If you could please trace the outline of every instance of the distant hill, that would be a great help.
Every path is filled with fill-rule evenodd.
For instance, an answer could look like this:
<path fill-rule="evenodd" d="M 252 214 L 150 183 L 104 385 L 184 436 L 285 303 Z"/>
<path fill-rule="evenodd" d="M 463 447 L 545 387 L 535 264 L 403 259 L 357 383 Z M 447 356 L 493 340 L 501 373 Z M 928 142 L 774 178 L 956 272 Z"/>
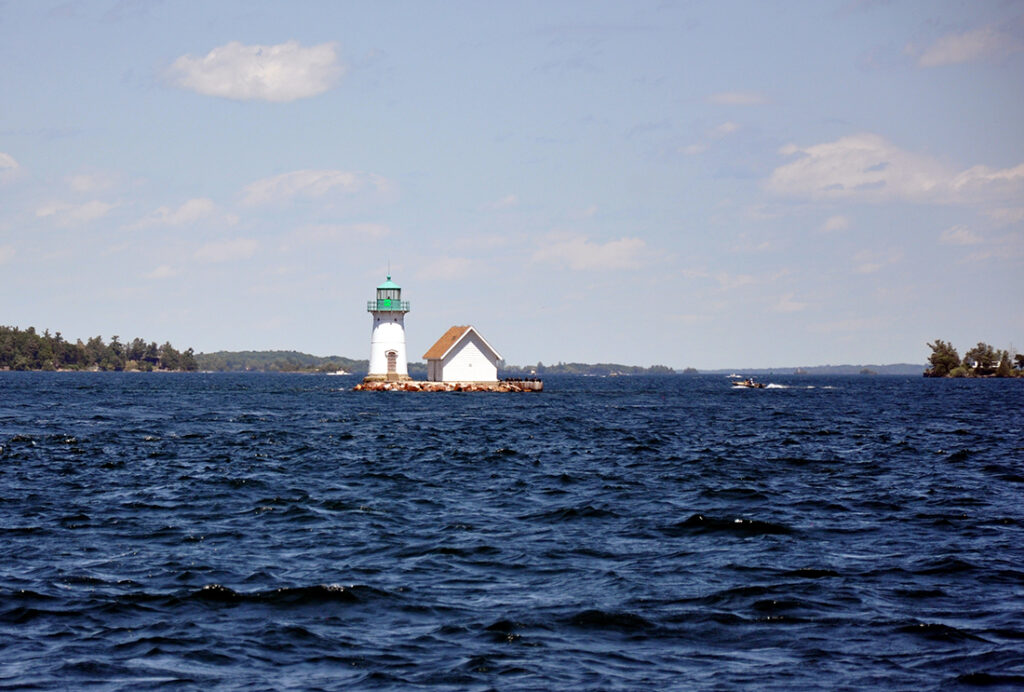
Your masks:
<path fill-rule="evenodd" d="M 701 370 L 700 374 L 730 374 L 734 373 L 748 375 L 785 374 L 814 375 L 856 375 L 860 374 L 869 375 L 873 374 L 882 375 L 921 376 L 926 369 L 928 365 L 920 364 L 898 363 L 885 365 L 832 365 L 789 367 Z"/>
<path fill-rule="evenodd" d="M 356 360 L 339 356 L 320 357 L 295 351 L 219 351 L 211 353 L 199 353 L 194 356 L 199 369 L 204 371 L 227 372 L 242 372 L 246 371 L 265 372 L 331 372 L 342 370 L 349 372 L 366 372 L 368 368 L 368 360 Z"/>
<path fill-rule="evenodd" d="M 339 356 L 321 357 L 295 351 L 217 351 L 219 352 L 194 354 L 198 369 L 204 371 L 225 372 L 332 372 L 340 370 L 351 373 L 362 374 L 368 372 L 369 360 L 357 360 Z M 616 376 L 634 375 L 673 374 L 673 370 L 666 366 L 647 367 L 611 364 L 560 363 L 556 365 L 539 364 L 528 366 L 503 366 L 499 368 L 501 377 L 519 377 L 564 374 Z M 425 362 L 409 362 L 408 371 L 412 377 L 426 378 L 427 367 Z"/>
<path fill-rule="evenodd" d="M 698 371 L 690 367 L 681 372 L 660 364 L 648 367 L 609 363 L 561 363 L 550 365 L 538 364 L 523 366 L 504 365 L 499 368 L 500 377 L 540 377 L 552 375 L 631 376 L 686 374 L 733 374 L 757 375 L 776 374 L 847 375 L 867 374 L 920 376 L 926 369 L 925 365 L 906 364 L 876 365 L 833 365 L 794 367 L 725 369 Z M 212 353 L 199 353 L 194 356 L 198 369 L 203 371 L 228 372 L 331 372 L 342 370 L 356 375 L 368 372 L 368 360 L 358 360 L 335 355 L 322 357 L 296 351 L 220 351 Z M 425 362 L 409 362 L 408 366 L 409 374 L 415 378 L 426 378 L 427 368 Z"/>
<path fill-rule="evenodd" d="M 540 362 L 536 365 L 524 366 L 503 366 L 499 368 L 502 377 L 557 375 L 624 376 L 634 376 L 674 374 L 674 369 L 661 365 L 656 365 L 649 367 L 627 365 L 611 363 L 588 364 L 584 363 L 559 363 L 555 365 L 545 365 Z"/>

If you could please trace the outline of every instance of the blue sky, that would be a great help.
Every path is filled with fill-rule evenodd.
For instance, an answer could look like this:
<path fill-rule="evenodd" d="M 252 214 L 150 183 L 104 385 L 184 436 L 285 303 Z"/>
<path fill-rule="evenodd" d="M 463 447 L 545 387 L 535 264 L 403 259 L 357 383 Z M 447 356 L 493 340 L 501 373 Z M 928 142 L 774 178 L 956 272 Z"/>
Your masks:
<path fill-rule="evenodd" d="M 452 324 L 474 324 L 510 363 L 581 361 L 706 368 L 793 366 L 838 363 L 924 362 L 934 338 L 950 340 L 963 351 L 978 341 L 1024 348 L 1024 2 L 431 2 L 46 2 L 0 1 L 0 324 L 62 331 L 66 338 L 140 337 L 200 351 L 278 348 L 368 358 L 370 319 L 364 307 L 389 268 L 413 306 L 405 322 L 410 355 L 419 356 Z"/>

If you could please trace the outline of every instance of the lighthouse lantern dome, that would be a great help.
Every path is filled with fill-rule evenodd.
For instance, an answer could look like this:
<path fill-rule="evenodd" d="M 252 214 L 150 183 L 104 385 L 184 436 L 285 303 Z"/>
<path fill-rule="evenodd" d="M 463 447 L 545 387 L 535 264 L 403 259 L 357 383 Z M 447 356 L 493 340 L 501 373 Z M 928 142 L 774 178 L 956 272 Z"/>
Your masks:
<path fill-rule="evenodd" d="M 376 300 L 368 302 L 368 311 L 400 311 L 407 312 L 409 309 L 409 302 L 401 300 L 401 287 L 396 283 L 391 280 L 391 276 L 387 275 L 387 280 L 376 288 Z"/>

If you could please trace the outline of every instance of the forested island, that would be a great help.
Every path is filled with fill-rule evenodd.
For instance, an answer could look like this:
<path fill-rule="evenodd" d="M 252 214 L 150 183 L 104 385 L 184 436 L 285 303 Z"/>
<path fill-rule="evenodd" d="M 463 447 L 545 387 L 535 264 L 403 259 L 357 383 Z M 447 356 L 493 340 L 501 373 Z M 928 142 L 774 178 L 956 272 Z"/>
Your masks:
<path fill-rule="evenodd" d="M 365 372 L 368 368 L 368 360 L 356 360 L 339 356 L 320 357 L 296 351 L 223 351 L 196 354 L 196 360 L 200 370 L 212 372 L 293 372 Z"/>
<path fill-rule="evenodd" d="M 925 364 L 903 363 L 893 364 L 847 364 L 791 367 L 719 369 L 700 371 L 704 374 L 714 374 L 718 375 L 739 372 L 745 375 L 761 375 L 790 374 L 800 376 L 839 376 L 862 375 L 913 376 L 919 376 L 926 368 Z"/>
<path fill-rule="evenodd" d="M 0 370 L 93 371 L 197 371 L 211 372 L 365 373 L 369 366 L 368 360 L 360 360 L 339 356 L 322 357 L 295 351 L 221 351 L 210 353 L 194 353 L 192 347 L 180 352 L 169 343 L 161 345 L 138 338 L 122 343 L 119 336 L 111 336 L 109 343 L 99 336 L 73 342 L 64 339 L 61 332 L 50 333 L 48 329 L 39 334 L 33 326 L 25 329 L 9 326 L 0 326 Z M 603 376 L 674 375 L 674 370 L 666 366 L 641 367 L 610 363 L 589 364 L 579 363 L 560 363 L 550 366 L 539 362 L 528 366 L 503 366 L 498 369 L 501 377 L 535 377 L 560 374 Z M 425 379 L 428 373 L 425 362 L 408 362 L 408 370 L 411 377 Z"/>
<path fill-rule="evenodd" d="M 499 367 L 500 377 L 540 377 L 544 375 L 558 375 L 619 376 L 670 375 L 675 373 L 674 369 L 661 365 L 656 365 L 649 367 L 633 366 L 611 363 L 588 364 L 584 363 L 560 363 L 548 366 L 539 361 L 536 365 L 526 366 L 510 366 L 506 365 Z"/>
<path fill-rule="evenodd" d="M 46 370 L 53 371 L 76 370 L 121 371 L 193 371 L 198 369 L 193 350 L 179 351 L 168 343 L 161 345 L 138 338 L 122 343 L 119 336 L 113 336 L 108 344 L 99 335 L 84 342 L 79 339 L 74 343 L 65 340 L 60 331 L 52 334 L 46 329 L 41 335 L 32 327 L 22 330 L 16 327 L 0 326 L 0 370 Z"/>
<path fill-rule="evenodd" d="M 933 343 L 927 343 L 933 352 L 928 360 L 930 366 L 924 373 L 924 377 L 996 377 L 1001 378 L 1024 377 L 1024 354 L 1013 354 L 1008 350 L 996 350 L 991 345 L 981 342 L 966 352 L 962 359 L 952 344 L 938 339 Z"/>
<path fill-rule="evenodd" d="M 259 372 L 330 372 L 365 373 L 369 366 L 368 360 L 356 360 L 339 356 L 320 357 L 295 351 L 222 351 L 208 354 L 198 353 L 195 357 L 201 371 L 236 372 L 248 371 Z M 666 366 L 653 366 L 649 368 L 616 364 L 560 363 L 548 366 L 539 361 L 536 365 L 522 366 L 499 366 L 499 377 L 539 377 L 545 375 L 565 374 L 603 376 L 620 376 L 666 374 L 673 374 L 674 370 Z M 426 378 L 427 367 L 425 362 L 408 362 L 408 373 L 415 378 Z"/>
<path fill-rule="evenodd" d="M 60 332 L 51 333 L 47 330 L 40 334 L 32 327 L 23 330 L 13 326 L 0 326 L 0 370 L 31 370 L 156 371 L 366 373 L 369 361 L 336 356 L 320 357 L 296 351 L 223 351 L 195 354 L 192 347 L 180 352 L 168 342 L 161 345 L 138 338 L 123 343 L 115 334 L 107 344 L 101 336 L 73 342 L 65 340 Z M 1024 355 L 996 349 L 981 341 L 961 357 L 952 344 L 937 340 L 928 344 L 932 351 L 924 377 L 1024 377 Z M 549 365 L 539 362 L 535 365 L 518 366 L 502 365 L 499 369 L 499 377 L 541 377 L 548 375 L 624 376 L 671 375 L 677 372 L 664 364 L 647 367 L 608 363 L 560 363 Z M 795 371 L 800 374 L 902 374 L 916 367 L 909 364 L 894 366 L 821 366 Z M 426 363 L 410 362 L 407 369 L 412 377 L 421 379 L 427 376 Z M 683 374 L 698 374 L 696 369 L 687 367 Z M 706 371 L 711 375 L 726 371 Z"/>

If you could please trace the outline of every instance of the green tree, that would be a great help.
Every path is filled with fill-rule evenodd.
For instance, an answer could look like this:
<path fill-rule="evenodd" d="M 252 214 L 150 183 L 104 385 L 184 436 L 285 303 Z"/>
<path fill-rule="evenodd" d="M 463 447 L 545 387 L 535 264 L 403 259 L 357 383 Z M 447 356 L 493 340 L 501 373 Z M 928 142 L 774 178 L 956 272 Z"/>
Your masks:
<path fill-rule="evenodd" d="M 58 331 L 54 334 L 52 347 L 54 363 L 57 368 L 65 368 L 75 363 L 75 353 L 73 347 L 64 340 L 60 331 Z"/>
<path fill-rule="evenodd" d="M 938 339 L 933 343 L 926 344 L 933 350 L 929 360 L 931 368 L 924 373 L 929 377 L 944 377 L 950 375 L 955 368 L 960 364 L 960 359 L 956 350 L 952 345 Z"/>
<path fill-rule="evenodd" d="M 89 339 L 84 346 L 84 351 L 85 355 L 84 364 L 88 367 L 96 367 L 100 365 L 106 353 L 107 348 L 101 336 L 96 336 Z"/>
<path fill-rule="evenodd" d="M 145 355 L 147 346 L 144 340 L 140 338 L 135 338 L 127 347 L 127 359 L 134 361 L 142 361 Z"/>
<path fill-rule="evenodd" d="M 119 336 L 115 335 L 111 337 L 111 343 L 107 346 L 107 351 L 104 355 L 100 365 L 102 369 L 107 370 L 121 371 L 124 370 L 126 362 L 124 345 L 119 342 Z"/>
<path fill-rule="evenodd" d="M 965 353 L 963 364 L 969 368 L 973 368 L 973 374 L 980 376 L 984 376 L 994 374 L 999 358 L 997 353 L 993 347 L 983 342 L 979 342 L 976 346 Z"/>
<path fill-rule="evenodd" d="M 180 369 L 180 354 L 177 350 L 173 348 L 169 342 L 165 342 L 159 349 L 160 361 L 160 368 L 170 370 L 176 370 Z"/>
<path fill-rule="evenodd" d="M 187 371 L 195 371 L 199 368 L 193 350 L 191 347 L 181 354 L 180 363 L 180 368 Z"/>
<path fill-rule="evenodd" d="M 999 363 L 996 370 L 996 376 L 1003 378 L 1013 377 L 1013 371 L 1011 367 L 1010 355 L 1006 349 L 1000 352 Z"/>
<path fill-rule="evenodd" d="M 160 353 L 156 342 L 152 342 L 146 346 L 143 357 L 146 363 L 153 367 L 157 367 L 160 362 Z"/>
<path fill-rule="evenodd" d="M 39 339 L 38 344 L 38 367 L 48 370 L 55 370 L 54 359 L 53 338 L 50 334 L 47 328 Z"/>

